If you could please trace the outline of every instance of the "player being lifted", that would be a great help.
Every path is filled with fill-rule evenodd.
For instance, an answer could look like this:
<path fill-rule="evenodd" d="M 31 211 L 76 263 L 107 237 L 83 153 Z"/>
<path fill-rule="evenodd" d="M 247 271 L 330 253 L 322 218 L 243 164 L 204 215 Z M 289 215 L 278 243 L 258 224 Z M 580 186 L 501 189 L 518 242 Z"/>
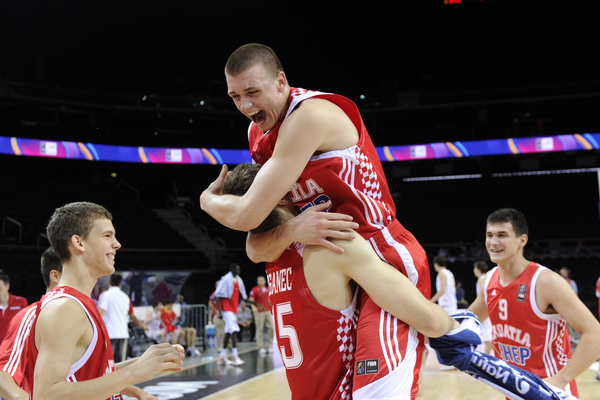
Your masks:
<path fill-rule="evenodd" d="M 373 250 L 361 236 L 353 241 L 339 241 L 335 243 L 345 250 L 343 254 L 338 254 L 319 246 L 306 246 L 297 242 L 288 248 L 278 260 L 268 263 L 266 272 L 269 279 L 269 293 L 279 345 L 293 397 L 317 399 L 342 398 L 351 394 L 351 375 L 356 364 L 358 376 L 374 374 L 379 365 L 376 359 L 354 359 L 354 351 L 367 344 L 356 340 L 354 333 L 356 321 L 356 283 L 370 293 L 375 301 L 394 316 L 423 333 L 436 338 L 459 326 L 457 322 L 446 314 L 441 307 L 429 302 L 404 275 L 400 274 L 392 267 L 379 259 Z M 258 164 L 242 164 L 237 166 L 227 178 L 222 192 L 240 196 L 246 192 L 260 168 Z M 260 232 L 275 228 L 300 213 L 288 194 L 255 231 Z M 406 350 L 407 357 L 415 357 L 414 352 Z M 402 387 L 398 385 L 398 397 Z M 391 323 L 391 316 L 386 323 Z"/>
<path fill-rule="evenodd" d="M 219 177 L 200 197 L 202 208 L 223 224 L 234 229 L 248 231 L 257 227 L 268 215 L 289 190 L 295 204 L 302 210 L 312 207 L 317 211 L 327 209 L 330 213 L 306 213 L 268 232 L 248 236 L 248 255 L 254 261 L 275 261 L 291 243 L 317 244 L 342 252 L 340 245 L 329 242 L 325 238 L 351 239 L 353 235 L 341 229 L 354 228 L 371 246 L 379 257 L 404 274 L 427 299 L 430 295 L 429 268 L 426 253 L 414 237 L 395 219 L 395 207 L 377 154 L 355 104 L 343 96 L 290 87 L 278 57 L 269 47 L 258 44 L 249 44 L 237 49 L 230 57 L 225 68 L 229 94 L 240 111 L 252 121 L 249 130 L 250 148 L 254 160 L 264 165 L 255 181 L 244 196 L 221 196 L 221 190 L 227 171 L 225 166 Z M 416 394 L 424 336 L 379 308 L 366 293 L 361 292 L 360 319 L 357 329 L 357 340 L 366 344 L 357 349 L 356 359 L 378 360 L 378 373 L 354 375 L 354 395 L 357 399 L 386 396 L 386 388 L 402 386 L 402 394 Z M 354 222 L 348 220 L 348 214 Z"/>

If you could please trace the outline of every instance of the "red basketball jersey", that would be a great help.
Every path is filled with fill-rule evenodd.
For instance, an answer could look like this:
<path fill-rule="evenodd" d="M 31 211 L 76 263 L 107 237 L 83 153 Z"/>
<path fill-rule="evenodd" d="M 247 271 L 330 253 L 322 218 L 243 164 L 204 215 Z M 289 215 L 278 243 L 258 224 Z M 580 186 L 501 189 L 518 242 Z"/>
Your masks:
<path fill-rule="evenodd" d="M 312 98 L 326 99 L 339 106 L 354 124 L 359 134 L 358 143 L 346 149 L 325 152 L 311 157 L 300 177 L 290 191 L 294 203 L 304 211 L 311 206 L 331 200 L 332 206 L 328 211 L 351 215 L 359 225 L 357 232 L 367 239 L 379 257 L 407 276 L 426 298 L 430 297 L 430 279 L 427 255 L 414 236 L 395 219 L 396 211 L 379 157 L 356 106 L 351 100 L 339 95 L 292 88 L 290 95 L 290 105 L 284 119 L 265 134 L 252 122 L 249 128 L 249 140 L 252 157 L 257 162 L 263 164 L 271 158 L 281 124 L 302 101 Z M 357 329 L 357 338 L 359 346 L 355 355 L 356 364 L 353 388 L 355 398 L 391 397 L 408 393 L 416 394 L 423 341 L 423 336 L 379 308 L 366 293 L 362 292 L 360 302 L 360 318 Z M 369 369 L 365 368 L 367 362 L 375 363 Z"/>
<path fill-rule="evenodd" d="M 521 275 L 505 287 L 501 286 L 499 279 L 500 275 L 499 267 L 494 268 L 485 282 L 484 293 L 492 327 L 492 338 L 495 354 L 500 358 L 509 363 L 529 371 L 542 378 L 553 376 L 568 363 L 571 356 L 570 342 L 566 321 L 560 314 L 545 314 L 538 308 L 535 297 L 537 279 L 540 273 L 548 269 L 532 261 Z M 570 385 L 571 393 L 577 397 L 577 388 L 574 380 Z"/>
<path fill-rule="evenodd" d="M 0 368 L 12 376 L 16 384 L 28 393 L 32 393 L 32 388 L 28 386 L 30 379 L 23 375 L 34 371 L 26 368 L 27 364 L 27 348 L 25 345 L 26 340 L 30 333 L 35 321 L 37 306 L 39 302 L 36 302 L 18 312 L 10 322 L 5 338 L 0 347 Z"/>
<path fill-rule="evenodd" d="M 43 307 L 53 300 L 62 297 L 68 297 L 78 302 L 84 309 L 93 328 L 93 337 L 85 353 L 76 363 L 72 364 L 66 382 L 79 382 L 97 378 L 115 371 L 115 365 L 110 340 L 101 315 L 94 301 L 89 297 L 73 288 L 66 286 L 58 286 L 44 296 L 36 309 L 35 319 L 39 314 Z M 35 343 L 35 324 L 26 340 L 27 352 L 27 361 L 25 377 L 29 379 L 28 386 L 33 394 L 33 374 L 38 353 Z M 106 400 L 113 400 L 122 399 L 119 392 Z"/>
<path fill-rule="evenodd" d="M 238 311 L 240 291 L 239 286 L 238 277 L 234 277 L 233 291 L 232 292 L 231 298 L 220 298 L 221 311 L 230 312 L 237 314 Z"/>
<path fill-rule="evenodd" d="M 356 321 L 356 297 L 347 309 L 338 311 L 327 308 L 318 303 L 311 295 L 304 275 L 302 253 L 305 245 L 294 243 L 282 256 L 279 260 L 273 263 L 267 263 L 267 272 L 272 313 L 274 317 L 278 345 L 286 370 L 287 377 L 293 399 L 349 399 L 351 395 L 351 388 Z"/>
<path fill-rule="evenodd" d="M 355 104 L 344 96 L 296 88 L 292 88 L 290 96 L 290 105 L 285 118 L 304 100 L 311 98 L 321 98 L 326 99 L 341 107 L 356 127 L 359 134 L 359 141 L 356 145 L 346 149 L 327 152 L 312 157 L 299 179 L 290 191 L 295 204 L 303 210 L 311 206 L 331 200 L 333 205 L 330 211 L 352 215 L 355 221 L 360 225 L 358 232 L 367 239 L 383 227 L 389 225 L 395 217 L 396 211 L 378 155 Z M 249 133 L 250 148 L 253 159 L 258 163 L 263 164 L 271 158 L 280 127 L 284 119 L 266 134 L 253 123 L 250 124 Z"/>

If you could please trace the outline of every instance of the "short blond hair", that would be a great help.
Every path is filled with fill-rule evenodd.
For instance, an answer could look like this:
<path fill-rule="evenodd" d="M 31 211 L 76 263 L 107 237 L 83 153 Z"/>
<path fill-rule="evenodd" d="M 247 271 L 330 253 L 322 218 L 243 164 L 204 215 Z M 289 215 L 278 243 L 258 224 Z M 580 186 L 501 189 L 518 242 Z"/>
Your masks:
<path fill-rule="evenodd" d="M 225 66 L 225 74 L 231 76 L 236 76 L 258 64 L 260 64 L 264 66 L 269 77 L 276 78 L 279 72 L 283 72 L 283 68 L 279 59 L 273 50 L 268 46 L 256 43 L 250 43 L 240 47 L 231 54 Z"/>

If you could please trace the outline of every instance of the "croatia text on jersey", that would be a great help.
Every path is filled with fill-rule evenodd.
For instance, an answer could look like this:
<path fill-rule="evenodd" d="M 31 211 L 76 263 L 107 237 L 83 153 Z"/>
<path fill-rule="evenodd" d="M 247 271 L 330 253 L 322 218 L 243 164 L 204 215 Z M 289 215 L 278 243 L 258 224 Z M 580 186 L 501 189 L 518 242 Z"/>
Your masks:
<path fill-rule="evenodd" d="M 531 343 L 530 334 L 510 325 L 504 324 L 492 325 L 492 340 L 496 340 L 498 338 L 505 338 L 520 344 L 520 346 L 498 343 L 500 352 L 500 357 L 505 361 L 522 366 L 526 365 L 526 360 L 531 357 Z"/>

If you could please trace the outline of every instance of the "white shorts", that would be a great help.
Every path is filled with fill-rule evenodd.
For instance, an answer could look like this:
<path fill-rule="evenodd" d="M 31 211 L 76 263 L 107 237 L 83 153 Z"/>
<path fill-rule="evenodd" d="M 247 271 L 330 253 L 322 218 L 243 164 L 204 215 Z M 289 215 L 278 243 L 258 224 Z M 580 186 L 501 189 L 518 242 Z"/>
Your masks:
<path fill-rule="evenodd" d="M 239 326 L 237 322 L 237 314 L 232 312 L 227 311 L 223 311 L 222 314 L 222 318 L 225 324 L 225 328 L 224 330 L 225 334 L 231 334 L 235 332 L 239 332 L 240 330 Z"/>
<path fill-rule="evenodd" d="M 492 328 L 491 321 L 488 317 L 482 324 L 482 335 L 484 342 L 492 342 Z"/>
<path fill-rule="evenodd" d="M 151 330 L 151 331 L 147 333 L 147 336 L 155 340 L 159 343 L 161 343 L 163 339 L 162 337 L 164 334 L 164 329 L 161 329 L 157 330 Z"/>

